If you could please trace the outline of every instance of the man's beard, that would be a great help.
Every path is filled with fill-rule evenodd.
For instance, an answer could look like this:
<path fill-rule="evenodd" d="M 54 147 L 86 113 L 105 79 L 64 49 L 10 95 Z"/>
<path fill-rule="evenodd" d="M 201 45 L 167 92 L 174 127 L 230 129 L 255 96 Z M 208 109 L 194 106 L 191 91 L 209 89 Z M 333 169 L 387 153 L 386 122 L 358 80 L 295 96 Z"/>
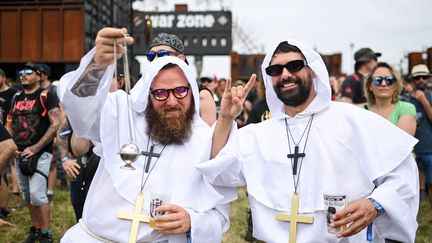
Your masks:
<path fill-rule="evenodd" d="M 312 75 L 308 74 L 307 80 L 303 80 L 295 76 L 293 76 L 290 78 L 283 80 L 279 82 L 273 87 L 278 98 L 287 106 L 298 106 L 305 103 L 310 94 L 312 86 Z M 287 91 L 283 91 L 283 85 L 290 83 L 298 84 L 296 88 Z"/>
<path fill-rule="evenodd" d="M 33 83 L 22 84 L 23 88 L 26 90 L 30 90 L 34 89 L 37 84 L 37 82 L 33 82 Z"/>
<path fill-rule="evenodd" d="M 415 84 L 415 88 L 418 90 L 425 91 L 427 88 L 427 84 L 425 83 L 419 82 Z"/>
<path fill-rule="evenodd" d="M 191 136 L 192 132 L 192 123 L 195 111 L 195 108 L 193 99 L 188 110 L 185 110 L 182 106 L 178 105 L 171 107 L 163 107 L 161 111 L 157 113 L 150 101 L 145 111 L 145 115 L 148 126 L 147 129 L 147 134 L 164 145 L 169 144 L 183 144 L 189 140 Z M 171 116 L 167 116 L 168 111 L 178 110 L 181 111 L 180 116 L 176 117 Z"/>

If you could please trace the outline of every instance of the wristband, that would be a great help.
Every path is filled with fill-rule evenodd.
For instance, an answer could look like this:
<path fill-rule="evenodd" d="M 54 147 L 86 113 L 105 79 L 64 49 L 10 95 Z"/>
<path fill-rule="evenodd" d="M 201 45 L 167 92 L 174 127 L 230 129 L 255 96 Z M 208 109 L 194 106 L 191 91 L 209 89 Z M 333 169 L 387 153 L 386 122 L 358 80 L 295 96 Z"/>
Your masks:
<path fill-rule="evenodd" d="M 62 164 L 63 163 L 68 160 L 69 160 L 71 159 L 67 156 L 64 156 L 61 160 Z"/>
<path fill-rule="evenodd" d="M 384 211 L 383 207 L 378 202 L 372 198 L 369 198 L 369 199 L 373 204 L 377 211 L 377 216 L 383 215 L 382 214 Z"/>

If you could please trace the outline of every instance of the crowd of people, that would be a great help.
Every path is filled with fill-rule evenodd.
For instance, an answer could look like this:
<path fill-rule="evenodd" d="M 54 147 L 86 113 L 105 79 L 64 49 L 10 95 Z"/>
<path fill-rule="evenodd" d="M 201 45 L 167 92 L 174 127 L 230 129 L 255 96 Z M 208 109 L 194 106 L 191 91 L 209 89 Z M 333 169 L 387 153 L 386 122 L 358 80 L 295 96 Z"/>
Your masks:
<path fill-rule="evenodd" d="M 5 73 L 0 68 L 0 226 L 16 226 L 8 220 L 8 193 L 18 194 L 27 206 L 31 223 L 24 242 L 52 242 L 50 205 L 58 177 L 65 183 L 61 171 L 69 178 L 70 197 L 77 223 L 63 235 L 62 242 L 221 242 L 223 233 L 229 229 L 229 203 L 237 199 L 236 187 L 246 186 L 251 210 L 250 231 L 257 240 L 268 242 L 312 242 L 319 237 L 324 242 L 334 242 L 345 236 L 348 242 L 414 242 L 419 201 L 428 199 L 432 207 L 432 83 L 430 70 L 423 64 L 415 65 L 408 76 L 402 76 L 392 65 L 378 60 L 382 54 L 363 47 L 354 54 L 355 72 L 349 76 L 330 77 L 319 54 L 297 40 L 282 40 L 264 57 L 260 75 L 251 74 L 250 80 L 233 80 L 206 73 L 197 78 L 189 65 L 183 43 L 177 36 L 165 33 L 158 34 L 152 39 L 147 56 L 149 64 L 141 78 L 129 92 L 128 81 L 121 70 L 116 70 L 114 57 L 120 58 L 124 43 L 131 45 L 134 40 L 125 29 L 105 28 L 97 33 L 95 48 L 84 56 L 78 69 L 64 75 L 55 87 L 50 80 L 51 68 L 45 63 L 27 63 L 17 68 L 19 84 L 8 85 Z M 323 196 L 328 193 L 345 197 L 347 206 L 329 214 L 323 202 Z M 7 171 L 9 171 L 12 185 L 8 186 Z M 343 230 L 329 232 L 327 228 Z"/>

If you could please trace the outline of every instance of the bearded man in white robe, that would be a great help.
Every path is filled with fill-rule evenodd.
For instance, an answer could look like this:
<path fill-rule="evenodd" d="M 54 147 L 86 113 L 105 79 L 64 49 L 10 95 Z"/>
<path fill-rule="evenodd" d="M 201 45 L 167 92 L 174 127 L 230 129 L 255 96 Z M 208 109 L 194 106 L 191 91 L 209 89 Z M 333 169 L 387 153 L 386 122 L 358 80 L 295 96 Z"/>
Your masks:
<path fill-rule="evenodd" d="M 292 242 L 312 243 L 321 242 L 383 242 L 390 240 L 405 242 L 414 242 L 417 225 L 416 218 L 419 205 L 417 171 L 411 152 L 417 140 L 379 116 L 350 104 L 332 102 L 328 73 L 320 55 L 308 47 L 294 40 L 277 43 L 261 64 L 266 88 L 266 100 L 272 114 L 272 118 L 258 124 L 249 125 L 237 131 L 232 124 L 235 117 L 227 111 L 237 104 L 230 102 L 231 97 L 238 95 L 241 90 L 229 89 L 224 93 L 219 119 L 214 132 L 212 154 L 213 159 L 197 166 L 212 184 L 224 186 L 246 186 L 252 215 L 253 235 L 258 240 L 281 243 Z M 325 208 L 324 194 L 343 196 L 348 205 L 333 215 L 335 209 Z M 328 233 L 344 225 L 348 227 L 335 233 Z M 295 222 L 299 213 L 305 222 Z"/>
<path fill-rule="evenodd" d="M 129 95 L 120 90 L 108 94 L 114 71 L 114 43 L 133 43 L 133 38 L 126 35 L 126 29 L 104 28 L 97 35 L 95 48 L 82 58 L 79 68 L 75 71 L 68 73 L 61 78 L 59 89 L 59 96 L 76 135 L 97 142 L 95 153 L 102 158 L 89 190 L 84 207 L 82 220 L 63 235 L 62 242 L 221 242 L 222 235 L 229 227 L 229 207 L 226 201 L 235 195 L 235 189 L 215 187 L 206 182 L 201 174 L 194 166 L 199 160 L 209 160 L 209 154 L 200 155 L 207 140 L 211 139 L 212 131 L 199 115 L 199 93 L 195 77 L 190 67 L 177 57 L 160 57 L 151 63 L 146 74 L 138 82 Z M 136 170 L 127 170 L 122 168 L 126 163 L 120 158 L 119 151 L 122 146 L 131 142 L 131 139 L 146 156 L 141 156 L 132 165 Z M 143 219 L 150 215 L 153 195 L 164 198 L 165 204 L 156 208 L 158 215 L 154 217 L 157 224 L 153 229 Z M 137 230 L 132 230 L 132 216 L 139 220 Z M 122 54 L 122 45 L 117 45 L 117 58 Z M 127 220 L 125 214 L 131 215 Z"/>

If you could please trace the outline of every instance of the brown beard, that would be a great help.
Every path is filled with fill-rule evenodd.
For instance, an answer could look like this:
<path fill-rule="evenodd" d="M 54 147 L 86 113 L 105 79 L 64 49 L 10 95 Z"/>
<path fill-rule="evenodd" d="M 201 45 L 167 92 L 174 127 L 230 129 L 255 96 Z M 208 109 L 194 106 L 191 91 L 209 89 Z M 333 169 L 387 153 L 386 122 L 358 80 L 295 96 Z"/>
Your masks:
<path fill-rule="evenodd" d="M 192 132 L 192 122 L 195 111 L 195 109 L 193 98 L 189 108 L 187 112 L 182 106 L 178 105 L 174 107 L 163 107 L 161 111 L 156 111 L 153 106 L 150 100 L 147 107 L 145 111 L 145 115 L 148 126 L 147 129 L 147 133 L 154 139 L 165 145 L 170 144 L 183 144 L 189 140 L 191 136 Z M 180 110 L 181 112 L 180 116 L 178 117 L 167 116 L 167 112 L 171 110 Z"/>

